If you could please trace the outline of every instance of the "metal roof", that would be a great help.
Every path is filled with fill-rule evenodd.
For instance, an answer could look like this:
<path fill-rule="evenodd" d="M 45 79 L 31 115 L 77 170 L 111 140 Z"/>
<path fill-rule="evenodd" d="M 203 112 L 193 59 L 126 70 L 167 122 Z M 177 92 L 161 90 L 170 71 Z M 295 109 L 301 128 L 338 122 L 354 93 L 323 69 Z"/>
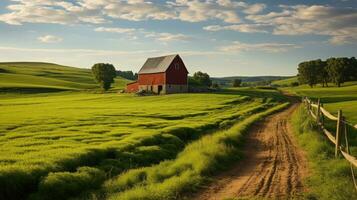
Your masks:
<path fill-rule="evenodd" d="M 173 54 L 175 55 L 170 55 L 158 57 L 148 58 L 138 73 L 140 74 L 157 73 L 165 72 L 169 67 L 178 54 Z"/>

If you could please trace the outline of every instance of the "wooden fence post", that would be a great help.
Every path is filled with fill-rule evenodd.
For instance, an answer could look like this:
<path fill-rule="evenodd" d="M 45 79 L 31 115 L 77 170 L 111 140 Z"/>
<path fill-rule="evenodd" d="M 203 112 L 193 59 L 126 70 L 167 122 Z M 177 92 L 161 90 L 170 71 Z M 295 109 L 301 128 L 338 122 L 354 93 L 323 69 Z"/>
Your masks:
<path fill-rule="evenodd" d="M 324 114 L 322 114 L 321 117 L 321 123 L 324 128 Z M 320 107 L 324 108 L 323 107 L 323 103 L 321 103 Z M 321 108 L 320 109 L 321 111 Z"/>
<path fill-rule="evenodd" d="M 345 117 L 342 117 L 343 123 L 342 121 L 343 126 L 342 124 L 343 129 L 342 131 L 344 132 L 345 140 L 345 145 L 346 145 L 345 149 L 348 154 L 350 154 L 348 139 L 348 133 L 347 126 L 345 122 Z"/>
<path fill-rule="evenodd" d="M 320 99 L 319 97 L 317 104 L 317 110 L 316 117 L 317 123 L 319 126 L 320 120 Z"/>
<path fill-rule="evenodd" d="M 335 152 L 335 156 L 337 159 L 339 150 L 340 138 L 341 126 L 342 116 L 342 112 L 340 109 L 338 112 L 338 117 L 336 131 L 336 141 Z"/>

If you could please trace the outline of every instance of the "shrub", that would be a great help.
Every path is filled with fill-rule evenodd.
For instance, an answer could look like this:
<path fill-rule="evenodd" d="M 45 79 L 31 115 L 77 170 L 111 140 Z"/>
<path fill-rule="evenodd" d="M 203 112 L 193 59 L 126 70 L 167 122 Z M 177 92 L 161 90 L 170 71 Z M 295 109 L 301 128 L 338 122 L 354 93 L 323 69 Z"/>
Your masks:
<path fill-rule="evenodd" d="M 233 82 L 233 87 L 240 87 L 242 82 L 242 80 L 240 79 L 234 79 Z"/>
<path fill-rule="evenodd" d="M 297 82 L 293 82 L 289 85 L 292 87 L 296 87 L 299 86 L 299 83 Z"/>
<path fill-rule="evenodd" d="M 67 199 L 68 197 L 78 195 L 78 191 L 84 191 L 89 189 L 96 188 L 105 180 L 105 173 L 99 169 L 88 167 L 80 167 L 77 171 L 73 173 L 69 172 L 53 172 L 48 174 L 48 176 L 43 179 L 40 183 L 39 187 L 39 191 L 36 198 L 43 199 L 51 199 L 56 200 Z"/>

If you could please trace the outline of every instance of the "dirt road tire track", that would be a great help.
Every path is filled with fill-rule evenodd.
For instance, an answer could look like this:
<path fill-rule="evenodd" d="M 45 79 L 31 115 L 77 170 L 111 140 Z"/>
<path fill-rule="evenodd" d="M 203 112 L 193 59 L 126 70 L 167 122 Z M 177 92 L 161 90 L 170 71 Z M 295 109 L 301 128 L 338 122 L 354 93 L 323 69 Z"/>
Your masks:
<path fill-rule="evenodd" d="M 306 159 L 303 152 L 297 146 L 292 134 L 288 119 L 299 104 L 294 104 L 288 108 L 267 118 L 263 121 L 255 125 L 249 133 L 248 133 L 244 148 L 244 152 L 245 158 L 234 166 L 229 170 L 215 177 L 215 181 L 211 183 L 208 187 L 202 190 L 194 199 L 199 200 L 222 200 L 228 198 L 247 198 L 256 197 L 268 199 L 287 199 L 298 198 L 303 193 L 304 189 L 302 182 L 303 178 L 307 175 Z"/>

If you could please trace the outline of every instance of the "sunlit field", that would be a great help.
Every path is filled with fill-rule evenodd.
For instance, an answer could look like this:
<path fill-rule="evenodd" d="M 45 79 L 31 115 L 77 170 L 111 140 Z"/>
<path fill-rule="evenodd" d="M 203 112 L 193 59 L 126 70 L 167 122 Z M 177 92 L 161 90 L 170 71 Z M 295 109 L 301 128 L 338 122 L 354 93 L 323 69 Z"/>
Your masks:
<path fill-rule="evenodd" d="M 313 88 L 308 87 L 307 85 L 303 85 L 298 87 L 294 87 L 284 88 L 281 90 L 285 90 L 300 96 L 307 96 L 315 101 L 319 98 L 324 107 L 331 113 L 336 116 L 339 109 L 341 109 L 343 115 L 346 119 L 352 126 L 357 124 L 357 117 L 356 113 L 357 107 L 357 82 L 346 82 L 339 88 L 332 84 L 328 87 L 317 86 Z M 351 146 L 351 151 L 354 156 L 357 156 L 357 130 L 348 125 L 349 138 L 349 142 Z M 325 126 L 332 132 L 336 132 L 336 122 L 325 118 Z"/>
<path fill-rule="evenodd" d="M 285 88 L 283 89 L 300 96 L 306 96 L 311 98 L 316 101 L 319 97 L 323 103 L 325 108 L 331 112 L 331 113 L 336 115 L 338 110 L 342 109 L 344 116 L 346 116 L 348 120 L 357 125 L 357 116 L 355 112 L 357 108 L 357 82 L 346 82 L 339 88 L 331 84 L 327 87 L 324 88 L 319 85 L 313 88 L 308 87 L 310 86 L 305 85 L 294 87 Z"/>
<path fill-rule="evenodd" d="M 7 92 L 30 93 L 51 92 L 66 91 L 68 90 L 75 91 L 87 89 L 94 89 L 98 87 L 94 80 L 90 69 L 83 69 L 47 63 L 19 62 L 17 63 L 0 63 L 0 93 Z M 126 83 L 130 82 L 130 81 L 117 76 L 113 89 L 123 89 Z"/>
<path fill-rule="evenodd" d="M 199 139 L 204 135 L 211 135 L 220 130 L 225 130 L 245 119 L 257 113 L 261 113 L 270 107 L 277 105 L 280 95 L 275 91 L 266 91 L 270 96 L 263 95 L 258 91 L 243 89 L 213 94 L 178 94 L 174 95 L 138 97 L 130 94 L 118 94 L 114 93 L 100 94 L 84 92 L 64 92 L 48 94 L 2 94 L 0 116 L 0 188 L 2 199 L 10 199 L 30 197 L 37 199 L 60 199 L 84 195 L 95 190 L 117 192 L 124 187 L 119 187 L 113 191 L 106 188 L 114 183 L 105 183 L 105 180 L 110 180 L 128 169 L 131 174 L 131 169 L 153 165 L 165 160 L 173 159 L 195 147 L 185 147 L 192 141 L 203 142 L 208 139 Z M 93 192 L 97 195 L 105 195 L 105 192 Z M 160 164 L 162 170 L 169 164 Z M 135 180 L 132 186 L 136 185 Z M 200 162 L 193 157 L 195 161 Z"/>

